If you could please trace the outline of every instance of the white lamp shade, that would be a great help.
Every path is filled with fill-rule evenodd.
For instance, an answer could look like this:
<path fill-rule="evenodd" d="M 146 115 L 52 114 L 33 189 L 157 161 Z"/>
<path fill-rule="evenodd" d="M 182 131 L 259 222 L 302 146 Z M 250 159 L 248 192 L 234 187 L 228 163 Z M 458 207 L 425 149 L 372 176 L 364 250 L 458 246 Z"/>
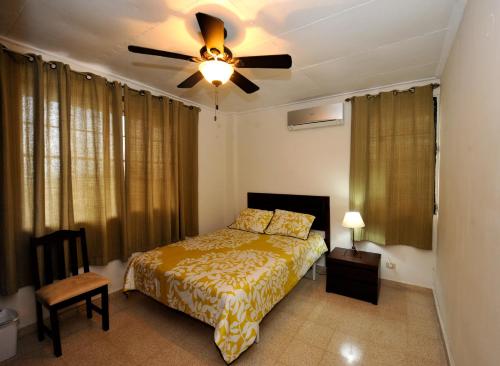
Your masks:
<path fill-rule="evenodd" d="M 232 65 L 228 64 L 227 62 L 215 60 L 208 60 L 210 61 L 205 61 L 199 64 L 199 69 L 200 71 L 208 82 L 213 83 L 214 81 L 223 84 L 227 82 L 233 73 L 234 70 Z"/>
<path fill-rule="evenodd" d="M 350 212 L 346 212 L 342 223 L 342 226 L 348 228 L 361 228 L 365 226 L 365 225 L 361 216 L 359 212 L 352 211 Z"/>

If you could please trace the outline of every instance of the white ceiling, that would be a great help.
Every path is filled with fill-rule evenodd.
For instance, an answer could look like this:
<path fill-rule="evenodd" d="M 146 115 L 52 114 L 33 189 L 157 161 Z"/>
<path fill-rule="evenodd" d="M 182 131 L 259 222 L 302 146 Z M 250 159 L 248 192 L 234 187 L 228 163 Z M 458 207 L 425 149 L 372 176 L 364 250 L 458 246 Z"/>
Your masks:
<path fill-rule="evenodd" d="M 259 85 L 261 90 L 249 96 L 231 83 L 219 87 L 222 111 L 243 111 L 401 82 L 434 77 L 438 77 L 453 35 L 453 12 L 463 6 L 464 0 L 223 0 L 216 1 L 188 0 L 3 0 L 0 10 L 0 35 L 44 50 L 87 63 L 104 66 L 111 72 L 201 104 L 209 105 L 213 103 L 213 88 L 204 80 L 191 89 L 177 89 L 176 85 L 196 71 L 196 65 L 188 62 L 134 54 L 127 52 L 127 44 L 135 44 L 197 56 L 203 43 L 194 15 L 198 10 L 224 19 L 228 34 L 226 44 L 236 56 L 284 53 L 292 55 L 293 67 L 289 70 L 240 69 L 240 72 Z"/>

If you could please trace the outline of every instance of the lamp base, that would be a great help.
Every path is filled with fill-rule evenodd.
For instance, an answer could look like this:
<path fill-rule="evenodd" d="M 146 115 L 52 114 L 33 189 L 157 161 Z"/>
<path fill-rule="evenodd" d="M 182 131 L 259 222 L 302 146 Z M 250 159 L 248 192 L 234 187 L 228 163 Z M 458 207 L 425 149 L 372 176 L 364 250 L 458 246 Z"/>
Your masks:
<path fill-rule="evenodd" d="M 346 249 L 344 253 L 344 256 L 359 258 L 363 257 L 362 256 L 362 252 L 358 251 L 353 242 L 351 249 Z"/>
<path fill-rule="evenodd" d="M 352 246 L 351 251 L 348 251 L 346 249 L 346 253 L 348 252 L 349 254 L 349 256 L 354 257 L 360 258 L 361 257 L 361 253 L 359 252 L 358 251 L 355 245 L 354 234 L 354 228 L 351 229 L 351 234 Z"/>

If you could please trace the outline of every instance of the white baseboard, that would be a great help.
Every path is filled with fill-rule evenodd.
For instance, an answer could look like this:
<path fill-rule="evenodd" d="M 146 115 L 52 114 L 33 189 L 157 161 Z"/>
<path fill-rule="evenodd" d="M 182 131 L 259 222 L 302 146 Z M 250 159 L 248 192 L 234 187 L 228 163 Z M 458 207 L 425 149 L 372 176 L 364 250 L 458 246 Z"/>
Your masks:
<path fill-rule="evenodd" d="M 455 366 L 455 363 L 450 349 L 448 336 L 447 335 L 446 330 L 444 326 L 443 319 L 441 313 L 437 295 L 436 294 L 436 289 L 433 289 L 432 291 L 434 299 L 437 314 L 439 323 L 440 324 L 441 334 L 445 347 L 446 355 L 448 362 L 449 366 Z"/>
<path fill-rule="evenodd" d="M 384 277 L 381 276 L 381 280 L 382 280 L 399 284 L 407 286 L 411 288 L 417 288 L 426 289 L 430 291 L 434 290 L 432 288 L 432 287 L 418 283 L 408 281 L 398 280 L 393 279 Z"/>

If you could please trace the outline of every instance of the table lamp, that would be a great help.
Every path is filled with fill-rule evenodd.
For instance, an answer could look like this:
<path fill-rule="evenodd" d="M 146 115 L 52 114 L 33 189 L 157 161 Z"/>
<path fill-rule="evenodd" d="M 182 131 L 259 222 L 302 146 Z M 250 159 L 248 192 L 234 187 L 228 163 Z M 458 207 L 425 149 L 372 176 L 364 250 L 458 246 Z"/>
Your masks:
<path fill-rule="evenodd" d="M 342 226 L 348 228 L 352 229 L 352 251 L 353 249 L 355 256 L 358 253 L 354 243 L 354 229 L 356 228 L 360 228 L 365 227 L 365 225 L 361 216 L 359 212 L 353 211 L 349 211 L 351 212 L 346 212 L 344 217 L 343 219 Z"/>

